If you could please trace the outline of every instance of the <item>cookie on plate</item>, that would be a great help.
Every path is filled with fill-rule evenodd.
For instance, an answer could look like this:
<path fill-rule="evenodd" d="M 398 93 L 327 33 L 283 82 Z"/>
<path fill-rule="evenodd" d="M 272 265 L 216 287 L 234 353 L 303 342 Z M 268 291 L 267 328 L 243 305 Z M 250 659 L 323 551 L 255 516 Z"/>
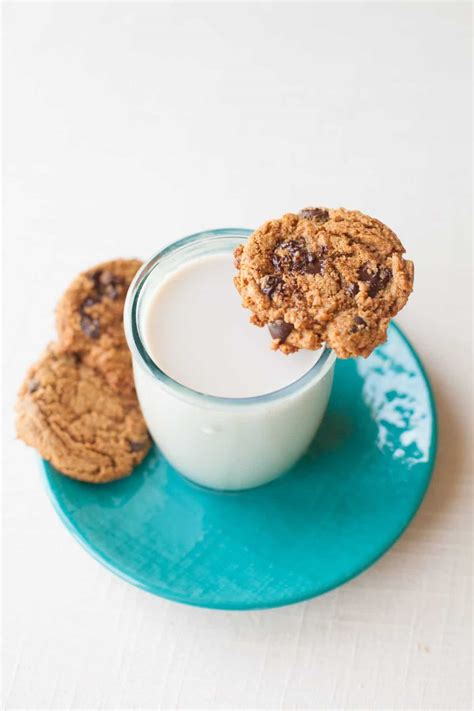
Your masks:
<path fill-rule="evenodd" d="M 111 387 L 127 397 L 134 395 L 134 388 L 131 358 L 125 338 L 123 323 L 124 302 L 129 285 L 142 263 L 135 259 L 118 259 L 100 264 L 78 275 L 66 291 L 58 304 L 56 315 L 56 322 L 59 340 L 59 346 L 64 352 L 77 353 L 83 362 L 102 373 Z"/>
<path fill-rule="evenodd" d="M 234 254 L 238 273 L 234 282 L 242 298 L 242 305 L 254 312 L 250 320 L 257 326 L 268 325 L 272 340 L 272 347 L 287 354 L 302 349 L 316 350 L 325 342 L 342 358 L 361 355 L 367 357 L 375 347 L 385 341 L 389 321 L 405 304 L 413 287 L 414 266 L 412 262 L 403 258 L 404 248 L 397 236 L 381 222 L 360 212 L 343 209 L 307 208 L 296 214 L 286 214 L 282 218 L 268 221 L 251 235 L 245 245 L 238 247 Z"/>
<path fill-rule="evenodd" d="M 77 355 L 60 353 L 55 346 L 50 346 L 44 355 L 29 371 L 19 393 L 16 407 L 17 417 L 17 434 L 27 444 L 37 449 L 43 457 L 62 473 L 79 480 L 96 483 L 103 483 L 128 476 L 147 454 L 151 443 L 137 400 L 123 398 L 109 386 L 101 374 L 80 361 Z"/>

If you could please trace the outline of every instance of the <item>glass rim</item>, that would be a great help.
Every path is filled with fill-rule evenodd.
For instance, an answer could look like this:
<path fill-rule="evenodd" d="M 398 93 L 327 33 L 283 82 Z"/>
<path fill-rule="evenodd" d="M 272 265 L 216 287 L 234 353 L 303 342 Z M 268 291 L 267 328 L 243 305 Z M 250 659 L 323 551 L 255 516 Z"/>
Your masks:
<path fill-rule="evenodd" d="M 209 404 L 238 407 L 279 401 L 291 396 L 302 390 L 314 380 L 318 381 L 334 362 L 336 358 L 335 354 L 327 345 L 323 343 L 321 356 L 311 368 L 298 379 L 279 389 L 259 395 L 246 397 L 230 397 L 211 395 L 191 388 L 179 382 L 163 371 L 154 361 L 148 351 L 141 336 L 138 321 L 138 311 L 140 296 L 149 276 L 159 262 L 182 249 L 197 243 L 237 237 L 246 240 L 254 231 L 246 228 L 219 228 L 195 233 L 171 243 L 154 254 L 138 271 L 129 287 L 124 308 L 124 328 L 128 345 L 133 355 L 142 367 L 163 385 L 179 397 L 196 401 L 202 404 Z"/>

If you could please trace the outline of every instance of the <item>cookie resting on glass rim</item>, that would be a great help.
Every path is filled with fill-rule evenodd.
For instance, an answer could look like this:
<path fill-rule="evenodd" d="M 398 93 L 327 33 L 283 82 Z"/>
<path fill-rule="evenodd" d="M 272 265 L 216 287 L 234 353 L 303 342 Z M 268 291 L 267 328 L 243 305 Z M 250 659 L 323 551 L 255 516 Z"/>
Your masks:
<path fill-rule="evenodd" d="M 317 350 L 325 343 L 334 350 L 338 357 L 368 356 L 374 348 L 385 341 L 389 322 L 404 306 L 413 288 L 414 267 L 412 262 L 403 258 L 405 250 L 397 236 L 380 221 L 357 211 L 317 207 L 301 210 L 299 214 L 285 214 L 282 218 L 268 221 L 254 232 L 245 244 L 235 248 L 234 257 L 238 273 L 234 281 L 244 307 L 252 311 L 251 322 L 257 326 L 268 326 L 272 340 L 272 348 L 287 354 L 303 349 Z"/>

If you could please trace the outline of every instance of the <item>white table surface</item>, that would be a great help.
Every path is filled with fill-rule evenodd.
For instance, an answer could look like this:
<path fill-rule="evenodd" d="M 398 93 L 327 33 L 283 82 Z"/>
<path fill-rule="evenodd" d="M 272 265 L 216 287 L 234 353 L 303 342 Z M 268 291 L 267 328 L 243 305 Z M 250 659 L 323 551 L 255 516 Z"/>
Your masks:
<path fill-rule="evenodd" d="M 5 215 L 4 530 L 4 708 L 177 709 L 470 709 L 471 567 L 470 361 L 469 104 L 469 4 L 291 4 L 13 3 L 5 6 L 4 152 L 6 203 Z M 344 587 L 304 604 L 272 611 L 233 613 L 194 609 L 156 598 L 119 580 L 93 560 L 72 538 L 55 515 L 44 493 L 34 452 L 14 439 L 11 411 L 24 372 L 53 334 L 53 305 L 77 271 L 116 256 L 148 256 L 166 242 L 208 227 L 257 225 L 269 217 L 313 203 L 358 208 L 385 220 L 402 238 L 416 264 L 416 291 L 399 321 L 419 351 L 433 380 L 440 418 L 439 456 L 432 486 L 412 526 L 390 552 L 372 568 Z"/>

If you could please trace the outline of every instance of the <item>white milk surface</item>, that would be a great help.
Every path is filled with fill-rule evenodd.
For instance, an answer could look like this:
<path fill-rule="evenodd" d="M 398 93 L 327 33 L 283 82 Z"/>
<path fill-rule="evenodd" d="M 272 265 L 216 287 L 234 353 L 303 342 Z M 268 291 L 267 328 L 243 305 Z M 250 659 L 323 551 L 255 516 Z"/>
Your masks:
<path fill-rule="evenodd" d="M 289 356 L 270 350 L 270 334 L 266 328 L 259 328 L 249 323 L 249 312 L 241 306 L 241 299 L 233 283 L 235 272 L 231 254 L 215 254 L 193 259 L 168 276 L 145 301 L 141 318 L 141 329 L 146 348 L 157 365 L 170 377 L 196 391 L 210 395 L 236 398 L 255 396 L 279 390 L 302 377 L 318 359 L 321 352 L 301 351 Z"/>

